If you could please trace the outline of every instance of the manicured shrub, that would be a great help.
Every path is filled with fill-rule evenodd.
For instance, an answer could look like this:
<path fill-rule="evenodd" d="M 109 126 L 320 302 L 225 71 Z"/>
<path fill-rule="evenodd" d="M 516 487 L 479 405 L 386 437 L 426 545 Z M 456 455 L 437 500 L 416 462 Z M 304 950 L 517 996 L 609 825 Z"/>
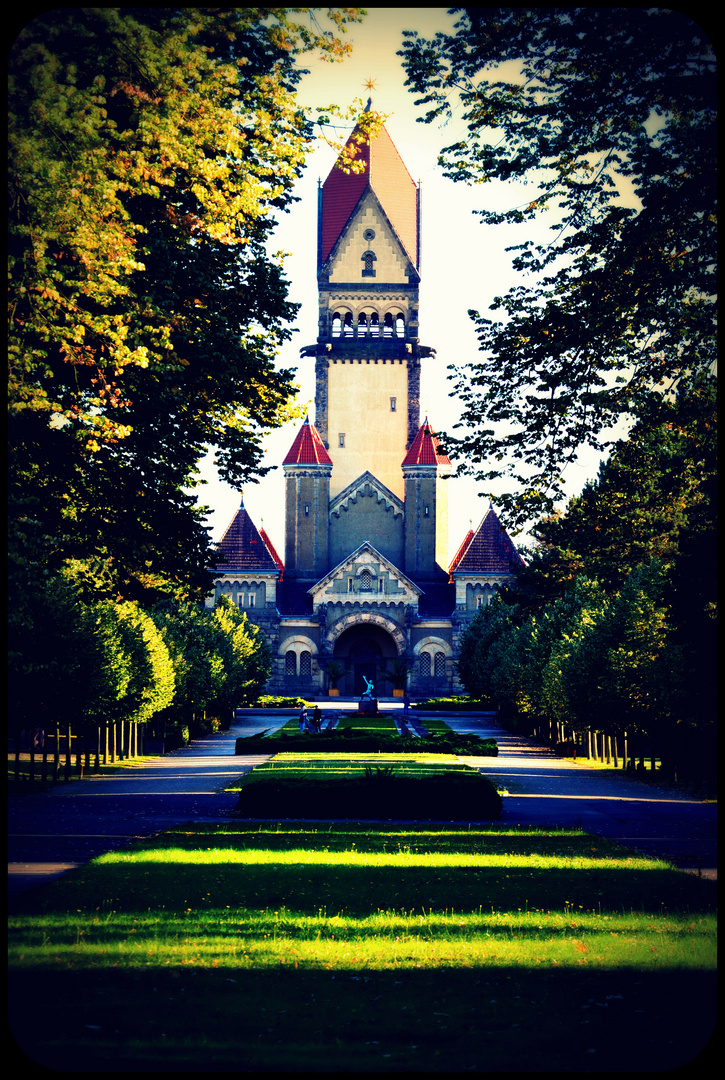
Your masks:
<path fill-rule="evenodd" d="M 311 772 L 309 777 L 280 778 L 270 774 L 250 775 L 239 793 L 237 815 L 244 818 L 373 820 L 378 819 L 413 820 L 472 821 L 497 819 L 501 815 L 502 799 L 492 781 L 475 771 L 441 771 L 430 776 L 414 777 L 389 774 L 387 770 L 371 771 L 370 775 L 351 778 L 327 777 Z"/>

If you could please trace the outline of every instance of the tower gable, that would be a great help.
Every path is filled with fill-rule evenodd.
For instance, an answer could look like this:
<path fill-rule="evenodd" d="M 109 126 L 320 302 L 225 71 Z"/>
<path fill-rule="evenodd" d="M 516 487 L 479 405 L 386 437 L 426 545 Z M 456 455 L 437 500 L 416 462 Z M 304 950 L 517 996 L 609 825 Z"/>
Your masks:
<path fill-rule="evenodd" d="M 371 284 L 382 282 L 389 286 L 419 281 L 419 277 L 410 256 L 372 188 L 368 185 L 340 234 L 321 271 L 331 285 L 354 283 Z"/>
<path fill-rule="evenodd" d="M 396 565 L 402 565 L 404 548 L 404 503 L 370 472 L 366 471 L 330 501 L 330 559 L 333 564 L 340 562 L 351 550 L 373 537 L 380 552 Z"/>

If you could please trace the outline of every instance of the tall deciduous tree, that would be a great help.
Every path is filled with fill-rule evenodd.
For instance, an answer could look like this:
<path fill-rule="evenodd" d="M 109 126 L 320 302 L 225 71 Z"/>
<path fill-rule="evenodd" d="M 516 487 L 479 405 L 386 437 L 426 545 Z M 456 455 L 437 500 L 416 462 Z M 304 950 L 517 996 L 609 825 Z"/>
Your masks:
<path fill-rule="evenodd" d="M 462 436 L 445 440 L 470 472 L 485 480 L 509 474 L 516 489 L 497 499 L 509 512 L 510 522 L 521 524 L 550 509 L 561 494 L 562 469 L 585 444 L 601 450 L 609 427 L 625 416 L 636 415 L 648 398 L 712 367 L 714 360 L 716 185 L 716 79 L 714 51 L 705 32 L 685 15 L 664 8 L 594 8 L 463 8 L 454 33 L 425 40 L 411 31 L 401 53 L 411 89 L 428 108 L 423 122 L 449 117 L 460 107 L 468 135 L 443 149 L 440 160 L 449 178 L 470 184 L 512 180 L 532 185 L 505 211 L 484 206 L 478 213 L 486 225 L 529 223 L 548 210 L 553 219 L 551 240 L 538 243 L 527 237 L 510 249 L 523 281 L 491 304 L 492 319 L 472 310 L 483 356 L 467 368 L 453 368 L 454 387 L 463 403 Z"/>
<path fill-rule="evenodd" d="M 293 372 L 274 365 L 297 306 L 289 302 L 280 260 L 266 250 L 276 214 L 288 208 L 314 128 L 294 100 L 302 54 L 314 49 L 333 59 L 345 51 L 337 33 L 358 9 L 328 9 L 333 29 L 320 28 L 314 9 L 58 8 L 28 23 L 11 50 L 9 73 L 10 324 L 9 357 L 11 548 L 20 589 L 72 558 L 84 563 L 91 589 L 133 599 L 164 591 L 204 590 L 210 540 L 190 494 L 202 455 L 213 446 L 221 476 L 233 483 L 264 474 L 260 441 L 264 431 L 282 422 L 294 391 Z"/>

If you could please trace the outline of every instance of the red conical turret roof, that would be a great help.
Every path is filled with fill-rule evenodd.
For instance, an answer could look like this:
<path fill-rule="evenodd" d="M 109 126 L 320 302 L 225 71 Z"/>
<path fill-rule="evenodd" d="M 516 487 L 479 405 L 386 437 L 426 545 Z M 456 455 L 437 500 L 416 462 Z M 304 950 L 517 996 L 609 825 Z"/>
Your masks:
<path fill-rule="evenodd" d="M 370 141 L 365 140 L 356 149 L 355 160 L 363 164 L 363 172 L 344 172 L 336 163 L 322 187 L 321 254 L 322 263 L 327 259 L 366 188 L 370 185 L 414 266 L 418 266 L 418 211 L 417 188 L 385 127 L 381 126 Z M 357 128 L 348 141 L 347 147 L 360 134 Z"/>
<path fill-rule="evenodd" d="M 427 419 L 426 419 L 417 434 L 402 463 L 403 467 L 413 465 L 451 465 L 450 459 L 438 450 L 439 441 L 433 432 Z"/>
<path fill-rule="evenodd" d="M 285 465 L 306 464 L 315 465 L 333 465 L 332 461 L 314 425 L 310 423 L 307 417 L 282 464 Z"/>

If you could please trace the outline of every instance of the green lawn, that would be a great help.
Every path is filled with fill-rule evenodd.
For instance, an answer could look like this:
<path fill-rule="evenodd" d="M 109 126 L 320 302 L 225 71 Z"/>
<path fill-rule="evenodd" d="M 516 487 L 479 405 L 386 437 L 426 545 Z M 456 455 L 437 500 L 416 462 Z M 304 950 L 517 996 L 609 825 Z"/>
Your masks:
<path fill-rule="evenodd" d="M 10 915 L 10 995 L 12 1028 L 34 1059 L 58 1071 L 308 1071 L 319 1072 L 664 1071 L 690 1060 L 709 1038 L 715 1007 L 715 885 L 578 831 L 504 827 L 420 827 L 271 823 L 262 825 L 232 821 L 225 825 L 176 829 L 110 854 L 22 898 Z"/>

